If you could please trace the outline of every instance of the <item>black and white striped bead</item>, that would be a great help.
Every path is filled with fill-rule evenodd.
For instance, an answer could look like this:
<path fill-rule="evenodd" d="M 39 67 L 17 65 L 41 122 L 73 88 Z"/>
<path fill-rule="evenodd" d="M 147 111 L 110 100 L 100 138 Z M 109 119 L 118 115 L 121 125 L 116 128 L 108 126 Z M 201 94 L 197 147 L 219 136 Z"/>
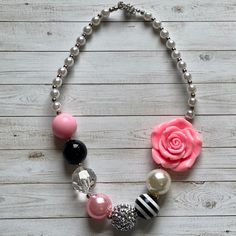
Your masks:
<path fill-rule="evenodd" d="M 139 216 L 145 219 L 149 219 L 153 218 L 157 216 L 160 208 L 156 201 L 150 196 L 147 194 L 142 194 L 136 199 L 135 204 L 135 208 Z"/>

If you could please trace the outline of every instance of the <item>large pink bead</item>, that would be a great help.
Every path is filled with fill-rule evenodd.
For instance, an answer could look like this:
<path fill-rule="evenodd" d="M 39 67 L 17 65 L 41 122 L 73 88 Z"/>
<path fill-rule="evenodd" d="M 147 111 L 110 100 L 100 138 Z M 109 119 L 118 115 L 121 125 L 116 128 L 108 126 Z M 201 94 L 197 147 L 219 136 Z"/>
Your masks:
<path fill-rule="evenodd" d="M 91 196 L 88 200 L 86 208 L 87 208 L 87 212 L 90 217 L 94 219 L 103 219 L 105 218 L 111 213 L 112 209 L 112 203 L 109 197 L 106 195 L 102 193 L 98 193 L 100 194 L 95 194 Z"/>
<path fill-rule="evenodd" d="M 53 132 L 56 137 L 63 139 L 67 139 L 71 137 L 75 132 L 77 128 L 77 123 L 75 118 L 71 115 L 67 113 L 62 113 L 58 115 L 53 119 L 52 126 Z"/>

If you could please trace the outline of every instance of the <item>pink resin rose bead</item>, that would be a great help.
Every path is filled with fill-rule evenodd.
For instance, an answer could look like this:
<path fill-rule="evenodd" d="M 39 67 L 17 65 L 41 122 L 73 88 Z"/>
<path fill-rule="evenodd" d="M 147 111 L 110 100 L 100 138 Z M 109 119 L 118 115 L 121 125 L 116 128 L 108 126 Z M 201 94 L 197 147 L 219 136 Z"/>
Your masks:
<path fill-rule="evenodd" d="M 201 151 L 202 145 L 202 141 L 197 131 L 195 131 L 191 123 L 186 120 L 182 118 L 178 118 L 174 120 L 169 122 L 163 123 L 156 127 L 154 129 L 151 136 L 152 142 L 152 155 L 153 159 L 156 163 L 161 165 L 165 168 L 171 169 L 175 171 L 183 171 L 187 170 L 191 168 L 195 162 Z"/>
<path fill-rule="evenodd" d="M 98 220 L 106 218 L 107 216 L 111 214 L 112 208 L 112 204 L 110 198 L 106 195 L 102 193 L 98 193 L 93 195 L 88 199 L 87 206 L 86 205 L 88 215 L 92 218 Z"/>
<path fill-rule="evenodd" d="M 56 137 L 63 139 L 67 139 L 71 137 L 75 132 L 77 128 L 77 123 L 75 118 L 71 115 L 67 113 L 62 113 L 58 115 L 53 119 L 52 126 L 53 132 Z"/>

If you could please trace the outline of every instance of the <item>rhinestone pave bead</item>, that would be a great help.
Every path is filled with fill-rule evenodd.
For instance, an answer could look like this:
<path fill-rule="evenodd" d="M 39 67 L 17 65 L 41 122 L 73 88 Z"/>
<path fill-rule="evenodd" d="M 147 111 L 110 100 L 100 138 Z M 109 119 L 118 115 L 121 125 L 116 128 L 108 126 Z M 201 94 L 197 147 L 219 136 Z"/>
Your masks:
<path fill-rule="evenodd" d="M 77 191 L 79 191 L 85 194 L 88 194 L 95 186 L 97 177 L 96 176 L 96 175 L 92 169 L 81 167 L 83 166 L 80 166 L 73 172 L 72 177 L 72 184 L 73 188 Z"/>
<path fill-rule="evenodd" d="M 111 220 L 112 220 L 111 224 L 118 230 L 123 231 L 127 231 L 132 229 L 135 227 L 137 218 L 137 213 L 135 209 L 135 208 L 128 204 L 122 204 L 115 206 L 111 215 Z"/>

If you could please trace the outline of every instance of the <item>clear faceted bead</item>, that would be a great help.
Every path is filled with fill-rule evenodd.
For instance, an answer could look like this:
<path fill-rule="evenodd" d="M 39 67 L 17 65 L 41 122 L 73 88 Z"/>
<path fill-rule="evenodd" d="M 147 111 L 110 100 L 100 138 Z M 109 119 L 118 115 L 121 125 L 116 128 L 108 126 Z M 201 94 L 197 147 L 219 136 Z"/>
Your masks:
<path fill-rule="evenodd" d="M 85 194 L 88 194 L 94 187 L 96 183 L 96 179 L 97 179 L 96 175 L 92 169 L 81 167 L 83 166 L 80 166 L 73 172 L 72 177 L 72 184 L 73 188 L 77 191 L 79 191 Z"/>

